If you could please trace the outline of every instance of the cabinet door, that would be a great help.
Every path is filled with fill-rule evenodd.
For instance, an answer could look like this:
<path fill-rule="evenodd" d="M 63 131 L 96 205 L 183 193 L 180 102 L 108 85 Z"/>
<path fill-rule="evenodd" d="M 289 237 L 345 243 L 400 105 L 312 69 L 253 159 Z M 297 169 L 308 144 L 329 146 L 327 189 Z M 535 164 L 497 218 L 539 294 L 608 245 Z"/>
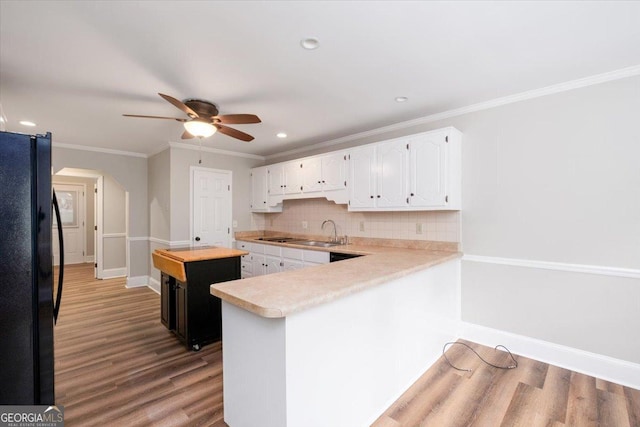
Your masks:
<path fill-rule="evenodd" d="M 350 177 L 349 181 L 350 207 L 375 207 L 376 186 L 375 171 L 377 166 L 375 160 L 376 146 L 365 146 L 351 150 L 349 157 L 349 163 Z"/>
<path fill-rule="evenodd" d="M 347 169 L 346 153 L 342 152 L 326 155 L 321 157 L 322 183 L 324 191 L 341 190 L 345 188 L 345 183 L 347 179 L 346 175 Z"/>
<path fill-rule="evenodd" d="M 303 186 L 302 162 L 298 161 L 290 162 L 284 164 L 283 168 L 284 180 L 284 186 L 283 190 L 284 194 L 296 194 L 302 192 Z"/>
<path fill-rule="evenodd" d="M 409 157 L 410 165 L 409 169 L 410 205 L 416 207 L 446 206 L 447 193 L 448 155 L 448 148 L 446 140 L 447 132 L 436 132 L 414 138 L 409 141 L 410 153 Z"/>
<path fill-rule="evenodd" d="M 252 264 L 251 272 L 253 276 L 265 275 L 265 256 L 260 254 L 252 253 L 251 256 L 251 266 Z"/>
<path fill-rule="evenodd" d="M 284 168 L 282 164 L 275 165 L 267 166 L 268 193 L 272 195 L 279 195 L 284 194 L 285 182 Z"/>
<path fill-rule="evenodd" d="M 300 269 L 304 267 L 303 263 L 304 262 L 300 260 L 284 259 L 283 260 L 283 265 L 282 267 L 283 271 L 287 271 Z"/>
<path fill-rule="evenodd" d="M 322 179 L 323 179 L 321 166 L 322 164 L 320 156 L 303 160 L 302 179 L 303 192 L 306 193 L 321 192 L 323 188 Z"/>
<path fill-rule="evenodd" d="M 408 205 L 407 201 L 408 149 L 405 141 L 392 141 L 378 144 L 377 149 L 377 184 L 376 207 L 405 207 Z"/>
<path fill-rule="evenodd" d="M 267 169 L 265 167 L 252 169 L 251 174 L 252 193 L 251 196 L 251 209 L 254 211 L 262 211 L 267 209 Z"/>
<path fill-rule="evenodd" d="M 176 315 L 175 328 L 175 333 L 181 340 L 186 341 L 187 337 L 187 283 L 176 280 L 176 288 L 175 311 Z"/>
<path fill-rule="evenodd" d="M 267 274 L 271 274 L 279 272 L 283 271 L 282 270 L 282 262 L 280 257 L 269 256 L 265 256 L 265 273 Z"/>
<path fill-rule="evenodd" d="M 175 330 L 175 279 L 165 273 L 161 273 L 161 322 L 168 330 Z"/>

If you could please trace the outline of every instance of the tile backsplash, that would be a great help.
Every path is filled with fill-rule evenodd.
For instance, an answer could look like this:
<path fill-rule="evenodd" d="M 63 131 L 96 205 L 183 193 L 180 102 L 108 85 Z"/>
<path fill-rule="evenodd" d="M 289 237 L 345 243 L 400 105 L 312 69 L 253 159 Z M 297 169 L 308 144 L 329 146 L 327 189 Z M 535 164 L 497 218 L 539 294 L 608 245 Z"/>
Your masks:
<path fill-rule="evenodd" d="M 252 214 L 252 229 L 257 230 L 271 230 L 299 234 L 309 234 L 330 236 L 333 232 L 333 226 L 327 225 L 323 231 L 321 227 L 323 220 L 331 219 L 336 223 L 338 236 L 345 235 L 356 237 L 361 237 L 460 242 L 460 211 L 422 211 L 400 212 L 349 212 L 346 205 L 339 205 L 321 197 L 317 199 L 285 200 L 282 212 L 265 214 L 257 213 Z M 306 221 L 307 228 L 303 227 Z"/>

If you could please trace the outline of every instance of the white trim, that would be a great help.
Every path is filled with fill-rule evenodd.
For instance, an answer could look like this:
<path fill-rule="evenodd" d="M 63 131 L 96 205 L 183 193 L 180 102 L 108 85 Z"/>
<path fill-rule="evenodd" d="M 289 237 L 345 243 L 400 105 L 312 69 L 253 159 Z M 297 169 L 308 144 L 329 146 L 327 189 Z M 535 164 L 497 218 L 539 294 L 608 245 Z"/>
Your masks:
<path fill-rule="evenodd" d="M 127 277 L 125 287 L 128 288 L 143 287 L 148 286 L 149 278 L 149 276 L 143 276 Z"/>
<path fill-rule="evenodd" d="M 460 323 L 460 338 L 488 346 L 493 347 L 499 344 L 506 346 L 511 352 L 546 363 L 561 367 L 636 389 L 640 389 L 640 364 L 622 360 L 537 339 L 511 333 L 478 325 L 465 322 Z"/>
<path fill-rule="evenodd" d="M 580 264 L 574 264 L 545 261 L 507 258 L 484 256 L 465 254 L 462 259 L 464 261 L 478 262 L 522 267 L 561 271 L 591 274 L 640 279 L 640 270 L 634 269 L 604 266 L 596 266 Z"/>
<path fill-rule="evenodd" d="M 121 277 L 126 277 L 127 270 L 125 266 L 121 268 L 105 269 L 102 272 L 102 279 L 107 279 Z"/>
<path fill-rule="evenodd" d="M 134 157 L 143 158 L 149 158 L 146 154 L 134 152 L 124 151 L 104 148 L 96 147 L 85 146 L 70 144 L 52 142 L 53 148 L 63 148 L 83 151 L 87 151 L 119 155 Z"/>
<path fill-rule="evenodd" d="M 160 282 L 152 277 L 149 277 L 149 281 L 147 287 L 149 288 L 158 294 L 161 294 L 160 287 Z"/>
<path fill-rule="evenodd" d="M 95 256 L 93 255 L 86 255 L 84 259 L 84 262 L 87 263 L 95 263 Z"/>
<path fill-rule="evenodd" d="M 150 237 L 146 236 L 141 236 L 131 237 L 132 236 L 128 237 L 128 241 L 132 242 L 133 241 L 149 241 L 150 239 Z"/>
<path fill-rule="evenodd" d="M 95 189 L 96 189 L 95 198 L 96 204 L 95 208 L 96 218 L 96 231 L 94 235 L 95 241 L 96 242 L 95 249 L 96 262 L 95 265 L 95 274 L 97 279 L 104 279 L 103 268 L 103 254 L 104 248 L 103 233 L 102 229 L 104 224 L 104 180 L 104 176 L 100 175 L 97 179 Z"/>
<path fill-rule="evenodd" d="M 125 231 L 124 233 L 104 233 L 102 237 L 104 238 L 102 239 L 111 238 L 126 238 L 127 235 Z"/>
<path fill-rule="evenodd" d="M 640 75 L 640 64 L 626 68 L 553 85 L 491 100 L 443 112 L 366 131 L 331 140 L 265 156 L 265 161 L 289 155 L 302 153 L 348 142 L 367 137 L 374 136 L 397 130 L 408 128 L 470 113 L 544 96 L 625 78 Z"/>
<path fill-rule="evenodd" d="M 178 148 L 198 151 L 201 150 L 205 152 L 220 154 L 225 155 L 239 157 L 254 159 L 263 161 L 266 160 L 266 157 L 260 155 L 223 150 L 215 148 L 205 147 L 201 147 L 189 144 L 178 142 L 169 142 L 169 146 L 172 148 Z"/>
<path fill-rule="evenodd" d="M 153 237 L 149 237 L 141 238 L 139 237 L 135 239 L 138 240 L 147 240 L 150 242 L 160 244 L 169 247 L 183 246 L 187 246 L 191 244 L 191 240 L 174 241 L 170 241 Z"/>

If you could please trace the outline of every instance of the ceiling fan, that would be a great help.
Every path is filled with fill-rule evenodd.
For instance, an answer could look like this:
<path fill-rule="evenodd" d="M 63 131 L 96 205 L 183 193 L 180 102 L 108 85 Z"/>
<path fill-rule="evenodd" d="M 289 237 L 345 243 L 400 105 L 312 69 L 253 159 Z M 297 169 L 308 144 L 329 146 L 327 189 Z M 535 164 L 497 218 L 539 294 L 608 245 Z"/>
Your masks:
<path fill-rule="evenodd" d="M 228 136 L 248 142 L 255 138 L 248 134 L 227 126 L 227 124 L 246 124 L 261 123 L 260 117 L 252 114 L 238 114 L 218 115 L 218 107 L 214 104 L 207 101 L 196 99 L 188 99 L 181 101 L 168 95 L 157 93 L 164 99 L 182 111 L 187 114 L 188 118 L 182 118 L 155 116 L 124 114 L 122 116 L 129 117 L 166 119 L 175 120 L 183 123 L 185 130 L 181 137 L 183 139 L 190 139 L 196 137 L 208 137 L 212 135 L 217 131 Z"/>

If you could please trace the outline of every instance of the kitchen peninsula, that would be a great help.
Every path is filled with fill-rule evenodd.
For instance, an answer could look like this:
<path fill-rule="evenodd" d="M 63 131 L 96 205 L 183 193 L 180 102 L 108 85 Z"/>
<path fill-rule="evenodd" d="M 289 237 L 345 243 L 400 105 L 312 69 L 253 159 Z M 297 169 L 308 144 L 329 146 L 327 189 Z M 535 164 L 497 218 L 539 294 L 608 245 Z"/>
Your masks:
<path fill-rule="evenodd" d="M 460 254 L 455 243 L 437 246 L 439 242 L 407 242 L 409 247 L 397 247 L 400 241 L 364 240 L 353 244 L 317 250 L 366 255 L 358 258 L 212 285 L 210 293 L 222 299 L 223 352 L 225 422 L 232 427 L 253 426 L 368 426 L 439 357 L 444 343 L 455 339 L 459 317 Z M 296 248 L 295 243 L 266 243 L 285 248 Z M 255 237 L 243 237 L 244 242 L 256 242 Z M 429 243 L 435 244 L 436 250 L 428 248 Z"/>
<path fill-rule="evenodd" d="M 154 266 L 161 271 L 161 323 L 170 330 L 190 349 L 199 350 L 203 345 L 220 340 L 222 331 L 221 322 L 221 301 L 208 293 L 210 284 L 240 279 L 240 257 L 248 253 L 234 248 L 204 247 L 157 249 L 152 253 Z"/>

